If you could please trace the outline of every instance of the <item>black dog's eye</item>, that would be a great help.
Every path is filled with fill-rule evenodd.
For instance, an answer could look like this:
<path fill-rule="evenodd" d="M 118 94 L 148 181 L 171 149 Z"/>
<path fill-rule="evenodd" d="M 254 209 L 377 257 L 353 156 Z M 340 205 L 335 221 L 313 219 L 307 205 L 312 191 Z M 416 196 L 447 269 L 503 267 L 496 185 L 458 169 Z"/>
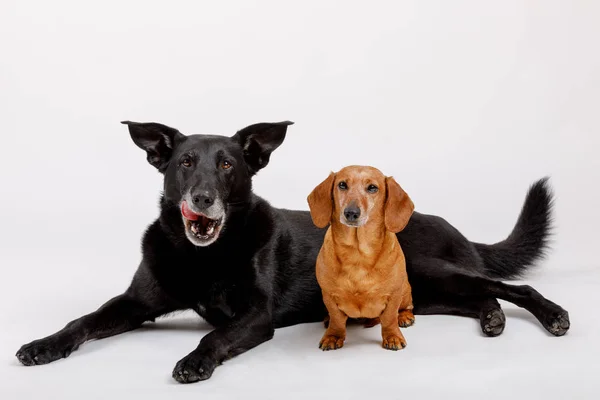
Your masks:
<path fill-rule="evenodd" d="M 191 167 L 192 166 L 192 162 L 190 158 L 185 158 L 181 161 L 181 165 L 182 165 L 187 168 Z"/>
<path fill-rule="evenodd" d="M 378 187 L 375 185 L 372 184 L 367 187 L 367 192 L 372 193 L 376 193 L 378 191 Z"/>
<path fill-rule="evenodd" d="M 227 162 L 226 160 L 221 162 L 220 167 L 225 170 L 229 169 L 233 166 L 232 165 L 228 160 Z"/>
<path fill-rule="evenodd" d="M 346 183 L 347 182 L 342 181 L 340 183 L 339 181 L 338 187 L 342 190 L 347 190 L 348 188 L 348 187 Z"/>

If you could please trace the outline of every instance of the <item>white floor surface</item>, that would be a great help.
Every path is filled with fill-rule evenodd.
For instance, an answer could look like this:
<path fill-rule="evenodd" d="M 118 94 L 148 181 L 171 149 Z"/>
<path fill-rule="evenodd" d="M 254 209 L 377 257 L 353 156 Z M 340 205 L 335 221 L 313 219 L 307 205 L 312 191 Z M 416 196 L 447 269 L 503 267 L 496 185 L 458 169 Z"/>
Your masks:
<path fill-rule="evenodd" d="M 482 336 L 477 320 L 447 316 L 418 316 L 415 326 L 403 330 L 408 342 L 407 348 L 397 353 L 381 349 L 378 328 L 366 329 L 356 326 L 350 327 L 345 348 L 324 353 L 316 347 L 323 330 L 321 323 L 307 324 L 277 330 L 274 339 L 218 367 L 209 381 L 182 386 L 171 379 L 171 371 L 177 361 L 195 348 L 199 340 L 211 328 L 193 314 L 186 313 L 162 319 L 139 330 L 111 338 L 85 344 L 68 358 L 45 366 L 23 367 L 13 355 L 20 345 L 53 332 L 70 320 L 94 309 L 110 296 L 109 289 L 126 286 L 127 280 L 104 285 L 100 258 L 78 271 L 72 260 L 63 266 L 73 273 L 64 279 L 52 278 L 51 262 L 41 269 L 39 255 L 21 255 L 2 260 L 3 265 L 21 266 L 19 280 L 3 281 L 2 293 L 14 293 L 2 299 L 4 323 L 0 332 L 0 398 L 5 399 L 107 399 L 132 398 L 225 399 L 246 398 L 275 399 L 312 398 L 349 399 L 383 398 L 394 399 L 418 398 L 423 399 L 596 399 L 600 390 L 599 343 L 600 320 L 595 308 L 600 302 L 600 268 L 576 271 L 539 269 L 527 283 L 536 287 L 542 294 L 560 304 L 570 312 L 572 327 L 565 337 L 552 337 L 528 312 L 503 302 L 507 320 L 506 330 L 499 338 L 489 338 Z M 57 258 L 51 254 L 48 259 L 55 263 Z M 33 276 L 28 271 L 42 271 Z"/>

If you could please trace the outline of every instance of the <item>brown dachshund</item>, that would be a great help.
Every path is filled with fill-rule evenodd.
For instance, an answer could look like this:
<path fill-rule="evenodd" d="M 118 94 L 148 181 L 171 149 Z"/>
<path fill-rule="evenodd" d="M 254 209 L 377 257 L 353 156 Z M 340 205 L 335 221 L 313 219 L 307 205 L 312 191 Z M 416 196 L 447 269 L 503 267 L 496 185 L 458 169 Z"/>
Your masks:
<path fill-rule="evenodd" d="M 341 349 L 345 339 L 347 318 L 369 318 L 371 327 L 381 321 L 382 328 L 383 347 L 392 350 L 404 348 L 407 344 L 398 326 L 407 327 L 414 323 L 411 289 L 407 276 L 404 255 L 395 233 L 405 228 L 413 212 L 414 206 L 410 198 L 392 177 L 385 177 L 377 168 L 362 166 L 348 166 L 336 173 L 331 173 L 328 178 L 316 187 L 308 197 L 312 220 L 316 226 L 323 228 L 330 224 L 316 263 L 316 274 L 329 315 L 329 324 L 319 346 L 323 350 Z"/>

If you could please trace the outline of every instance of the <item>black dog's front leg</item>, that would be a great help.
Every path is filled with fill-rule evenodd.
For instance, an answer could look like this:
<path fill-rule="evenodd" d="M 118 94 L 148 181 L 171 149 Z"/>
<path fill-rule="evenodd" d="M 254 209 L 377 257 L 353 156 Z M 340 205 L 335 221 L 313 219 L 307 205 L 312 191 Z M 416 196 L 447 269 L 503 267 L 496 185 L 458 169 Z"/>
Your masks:
<path fill-rule="evenodd" d="M 248 350 L 272 338 L 274 334 L 271 314 L 266 300 L 248 308 L 244 313 L 223 327 L 219 327 L 202 338 L 198 347 L 192 352 L 176 364 L 172 375 L 174 379 L 181 383 L 191 383 L 210 378 L 215 368 L 224 361 Z"/>
<path fill-rule="evenodd" d="M 16 354 L 20 362 L 27 366 L 46 364 L 68 356 L 87 340 L 100 339 L 119 334 L 139 327 L 144 322 L 152 319 L 162 314 L 164 310 L 158 310 L 140 298 L 127 292 L 110 300 L 96 311 L 68 323 L 63 329 L 52 335 L 32 342 L 22 346 Z"/>

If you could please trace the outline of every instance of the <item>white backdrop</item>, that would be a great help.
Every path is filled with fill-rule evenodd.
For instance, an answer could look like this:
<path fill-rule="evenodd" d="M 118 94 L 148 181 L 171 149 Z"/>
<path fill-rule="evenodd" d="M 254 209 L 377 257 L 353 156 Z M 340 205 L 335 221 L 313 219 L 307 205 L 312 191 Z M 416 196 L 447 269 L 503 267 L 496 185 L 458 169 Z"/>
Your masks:
<path fill-rule="evenodd" d="M 559 368 L 577 353 L 579 366 L 599 353 L 599 346 L 590 339 L 600 323 L 586 320 L 591 302 L 598 304 L 597 228 L 600 224 L 600 120 L 597 115 L 600 104 L 600 2 L 588 1 L 346 1 L 259 2 L 173 1 L 51 1 L 3 0 L 0 6 L 0 112 L 2 116 L 0 234 L 2 316 L 0 373 L 1 389 L 14 398 L 37 395 L 37 389 L 75 395 L 90 385 L 170 395 L 171 391 L 225 396 L 259 382 L 264 397 L 291 390 L 324 395 L 333 387 L 321 381 L 323 364 L 340 372 L 341 378 L 363 381 L 365 392 L 399 390 L 396 383 L 387 388 L 385 374 L 370 379 L 364 370 L 392 362 L 407 393 L 489 396 L 511 393 L 558 394 L 548 380 L 559 378 L 585 398 L 598 384 Z M 255 179 L 255 191 L 276 206 L 307 209 L 305 196 L 331 171 L 348 164 L 370 164 L 397 178 L 422 212 L 442 215 L 472 240 L 494 243 L 508 235 L 517 217 L 529 183 L 548 174 L 556 193 L 554 249 L 530 282 L 570 311 L 574 329 L 563 339 L 549 338 L 526 314 L 509 307 L 507 330 L 500 339 L 483 340 L 474 321 L 444 317 L 423 317 L 406 334 L 410 347 L 396 355 L 383 354 L 374 344 L 378 331 L 363 333 L 372 339 L 368 346 L 349 348 L 326 357 L 314 350 L 322 329 L 315 324 L 278 331 L 274 341 L 219 368 L 210 382 L 179 388 L 171 384 L 170 372 L 176 361 L 193 349 L 200 337 L 189 317 L 169 331 L 151 330 L 87 345 L 69 359 L 41 368 L 19 368 L 13 355 L 21 344 L 52 332 L 126 288 L 139 260 L 139 236 L 156 215 L 161 176 L 149 165 L 119 120 L 164 122 L 186 133 L 230 134 L 254 122 L 290 119 L 296 122 L 266 168 Z M 485 367 L 490 358 L 504 360 L 506 369 Z M 337 393 L 357 396 L 363 392 L 343 386 Z M 433 376 L 441 383 L 439 387 L 424 383 Z M 467 358 L 462 370 L 454 362 Z M 408 368 L 414 377 L 402 378 Z M 585 371 L 598 372 L 591 364 Z"/>

